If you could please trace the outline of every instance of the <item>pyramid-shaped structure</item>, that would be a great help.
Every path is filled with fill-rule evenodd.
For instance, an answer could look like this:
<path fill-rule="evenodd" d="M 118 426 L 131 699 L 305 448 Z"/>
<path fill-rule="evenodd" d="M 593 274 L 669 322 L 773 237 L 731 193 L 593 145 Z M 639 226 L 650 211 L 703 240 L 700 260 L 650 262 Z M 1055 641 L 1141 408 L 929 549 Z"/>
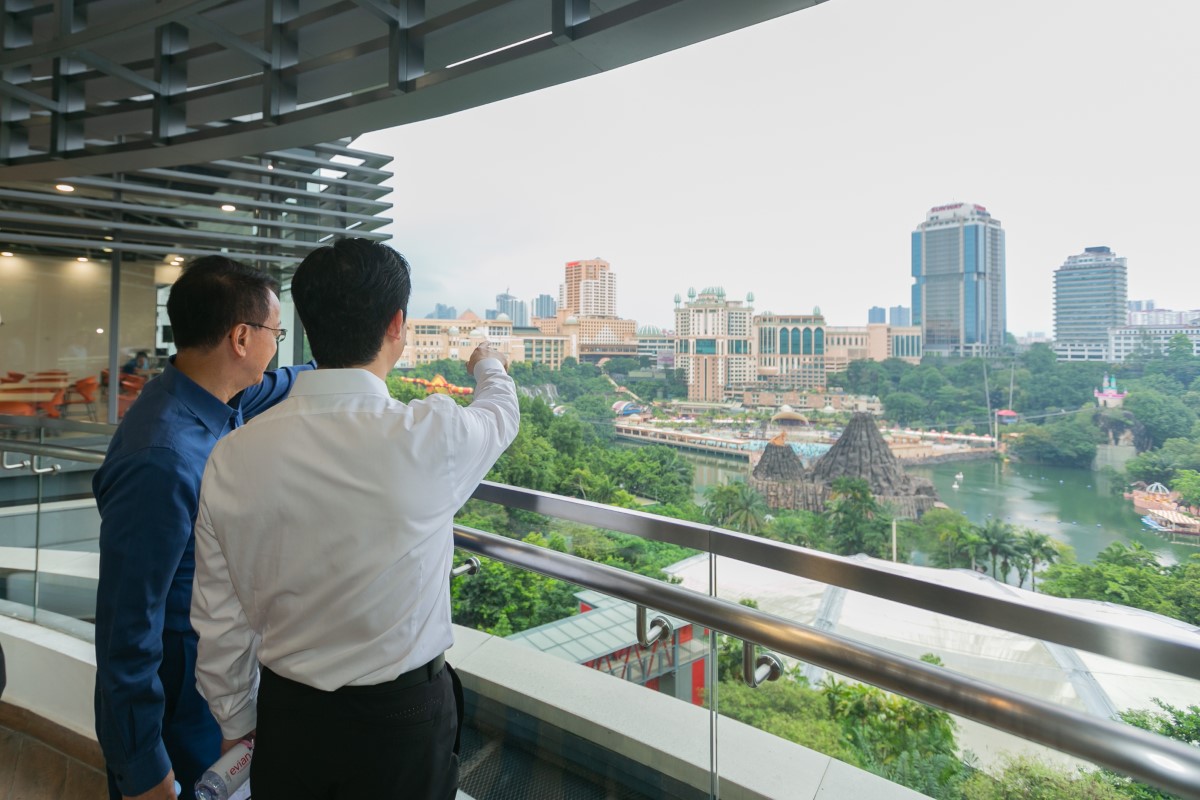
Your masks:
<path fill-rule="evenodd" d="M 873 495 L 880 496 L 906 495 L 915 493 L 912 478 L 907 475 L 884 439 L 871 415 L 859 412 L 854 414 L 841 436 L 831 449 L 813 464 L 810 477 L 812 481 L 831 485 L 838 478 L 845 477 L 862 478 L 869 482 Z"/>
<path fill-rule="evenodd" d="M 804 479 L 804 468 L 800 458 L 787 442 L 784 435 L 780 434 L 768 443 L 758 463 L 753 470 L 752 477 L 756 480 L 763 481 L 786 482 L 798 481 Z"/>

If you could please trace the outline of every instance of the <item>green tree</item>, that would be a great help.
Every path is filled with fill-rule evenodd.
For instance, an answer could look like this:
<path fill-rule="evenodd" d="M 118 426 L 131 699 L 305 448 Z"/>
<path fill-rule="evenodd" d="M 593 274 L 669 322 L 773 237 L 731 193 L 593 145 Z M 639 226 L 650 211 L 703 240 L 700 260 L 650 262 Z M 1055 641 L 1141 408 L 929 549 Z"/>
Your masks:
<path fill-rule="evenodd" d="M 1006 760 L 998 773 L 994 775 L 981 771 L 974 772 L 962 786 L 962 800 L 1123 800 L 1128 796 L 1112 787 L 1100 774 L 1094 772 L 1072 771 L 1029 757 L 1017 757 Z"/>
<path fill-rule="evenodd" d="M 1180 494 L 1181 501 L 1186 505 L 1194 508 L 1200 505 L 1200 471 L 1185 469 L 1177 472 L 1170 483 L 1171 488 Z"/>
<path fill-rule="evenodd" d="M 823 515 L 831 544 L 835 552 L 845 555 L 863 553 L 877 557 L 884 557 L 890 544 L 890 521 L 879 506 L 871 492 L 869 484 L 861 478 L 842 477 L 834 479 Z"/>
<path fill-rule="evenodd" d="M 727 527 L 747 533 L 758 533 L 764 525 L 767 509 L 765 501 L 760 494 L 742 480 L 710 487 L 705 492 L 706 500 L 705 513 L 708 520 L 718 526 Z"/>
<path fill-rule="evenodd" d="M 1076 414 L 1067 419 L 1041 426 L 1031 426 L 1021 431 L 1019 437 L 1012 445 L 1012 452 L 1024 461 L 1064 466 L 1087 467 L 1095 459 L 1100 432 L 1092 423 L 1089 414 Z"/>
<path fill-rule="evenodd" d="M 1200 585 L 1179 578 L 1158 563 L 1154 554 L 1139 543 L 1128 545 L 1117 542 L 1102 550 L 1090 565 L 1070 562 L 1051 565 L 1045 572 L 1042 587 L 1044 593 L 1058 596 L 1109 601 L 1154 612 L 1195 624 L 1200 620 L 1186 617 L 1176 600 L 1178 590 L 1197 591 Z"/>
<path fill-rule="evenodd" d="M 1049 536 L 1028 528 L 1020 530 L 1017 536 L 1017 551 L 1028 560 L 1031 583 L 1031 590 L 1036 592 L 1037 573 L 1039 564 L 1052 564 L 1059 560 L 1060 554 L 1053 540 Z"/>
<path fill-rule="evenodd" d="M 1135 417 L 1134 438 L 1139 452 L 1162 446 L 1169 439 L 1187 437 L 1197 421 L 1196 415 L 1179 398 L 1152 391 L 1131 392 L 1124 402 L 1124 408 Z"/>
<path fill-rule="evenodd" d="M 927 403 L 915 394 L 903 391 L 895 391 L 887 395 L 884 399 L 884 406 L 887 417 L 902 426 L 909 426 L 922 418 L 927 408 Z"/>
<path fill-rule="evenodd" d="M 1152 699 L 1157 709 L 1137 709 L 1121 712 L 1120 716 L 1123 721 L 1134 726 L 1195 747 L 1200 745 L 1200 706 L 1192 705 L 1185 708 L 1175 707 L 1156 698 Z M 1175 796 L 1158 789 L 1134 781 L 1126 777 L 1106 770 L 1101 773 L 1108 784 L 1119 791 L 1122 796 L 1138 800 L 1174 800 Z"/>
<path fill-rule="evenodd" d="M 823 518 L 814 513 L 805 511 L 782 511 L 769 520 L 764 527 L 763 532 L 764 537 L 794 545 L 818 549 L 824 549 L 828 543 Z"/>
<path fill-rule="evenodd" d="M 1006 563 L 1011 558 L 1017 555 L 1018 540 L 1012 526 L 999 520 L 993 519 L 988 521 L 978 530 L 978 534 L 989 557 L 991 562 L 992 577 L 1007 582 L 1007 568 L 1004 575 L 1000 576 L 997 572 L 997 560 L 1001 559 Z"/>
<path fill-rule="evenodd" d="M 507 635 L 569 616 L 577 611 L 577 602 L 574 597 L 575 587 L 528 570 L 512 567 L 497 561 L 481 559 L 481 570 L 474 575 L 454 581 L 451 588 L 452 614 L 456 623 L 499 635 Z M 553 537 L 549 539 L 534 532 L 523 539 L 527 543 L 563 551 L 566 545 L 561 538 Z"/>

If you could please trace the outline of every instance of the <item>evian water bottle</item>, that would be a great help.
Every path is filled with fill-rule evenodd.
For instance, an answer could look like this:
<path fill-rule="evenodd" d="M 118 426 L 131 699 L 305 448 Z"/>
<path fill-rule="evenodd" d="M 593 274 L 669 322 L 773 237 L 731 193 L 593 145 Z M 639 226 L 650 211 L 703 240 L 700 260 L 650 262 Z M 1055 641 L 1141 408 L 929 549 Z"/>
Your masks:
<path fill-rule="evenodd" d="M 206 771 L 197 782 L 195 786 L 195 793 L 197 800 L 228 800 L 248 780 L 254 744 L 252 740 L 243 740 L 235 745 Z"/>

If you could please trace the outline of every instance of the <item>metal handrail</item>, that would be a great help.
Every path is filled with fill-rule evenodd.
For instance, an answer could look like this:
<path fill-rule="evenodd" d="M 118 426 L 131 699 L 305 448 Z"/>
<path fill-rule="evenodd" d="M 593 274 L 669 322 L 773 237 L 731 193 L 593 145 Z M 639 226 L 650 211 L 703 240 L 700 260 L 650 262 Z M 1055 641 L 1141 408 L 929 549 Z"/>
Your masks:
<path fill-rule="evenodd" d="M 1184 797 L 1200 800 L 1200 750 L 1114 721 L 1091 716 L 749 608 L 587 560 L 457 525 L 454 539 L 458 547 L 671 614 L 1016 735 L 1100 764 Z M 1200 678 L 1200 647 L 1063 613 L 1037 608 L 897 574 L 875 566 L 710 526 L 484 481 L 474 493 L 474 498 L 731 558 L 881 598 L 1190 677 Z M 105 460 L 103 452 L 18 440 L 0 442 L 0 450 L 98 464 Z"/>
<path fill-rule="evenodd" d="M 117 425 L 98 422 L 47 417 L 33 417 L 21 415 L 0 415 L 0 425 L 9 427 L 33 430 L 42 429 L 57 431 L 69 431 L 89 433 L 100 435 L 110 436 L 116 432 Z"/>
<path fill-rule="evenodd" d="M 1130 726 L 1031 698 L 1004 688 L 753 609 L 585 559 L 462 526 L 454 526 L 456 547 L 664 612 L 876 686 L 1093 762 L 1191 800 L 1200 800 L 1200 749 Z"/>
<path fill-rule="evenodd" d="M 653 540 L 665 542 L 751 564 L 987 626 L 1080 649 L 1135 664 L 1200 680 L 1200 636 L 1194 645 L 1138 629 L 1119 627 L 1070 613 L 1033 606 L 1019 600 L 988 597 L 970 591 L 896 573 L 879 566 L 711 526 L 485 481 L 475 491 L 473 498 Z"/>
<path fill-rule="evenodd" d="M 95 464 L 102 464 L 105 459 L 105 452 L 18 440 L 0 441 L 0 452 L 14 452 L 43 457 L 56 458 L 63 460 Z"/>

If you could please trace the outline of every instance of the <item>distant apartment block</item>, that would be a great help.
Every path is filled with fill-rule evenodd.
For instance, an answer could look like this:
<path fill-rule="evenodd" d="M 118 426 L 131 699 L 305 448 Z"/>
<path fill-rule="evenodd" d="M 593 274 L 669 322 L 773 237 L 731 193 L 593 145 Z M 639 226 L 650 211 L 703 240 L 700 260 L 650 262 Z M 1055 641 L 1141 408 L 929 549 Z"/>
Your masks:
<path fill-rule="evenodd" d="M 1200 324 L 1200 310 L 1195 309 L 1183 311 L 1153 308 L 1142 310 L 1135 310 L 1127 312 L 1125 324 L 1129 326 L 1152 326 L 1191 325 Z"/>
<path fill-rule="evenodd" d="M 408 368 L 444 359 L 466 361 L 477 346 L 485 341 L 490 342 L 507 355 L 512 362 L 524 360 L 525 351 L 524 342 L 514 335 L 511 321 L 481 319 L 472 312 L 466 311 L 461 318 L 452 319 L 430 318 L 416 318 L 407 320 L 407 345 L 397 367 Z"/>
<path fill-rule="evenodd" d="M 677 294 L 675 298 L 675 367 L 684 371 L 690 401 L 719 402 L 725 399 L 727 389 L 751 382 L 756 378 L 752 344 L 753 295 L 748 295 L 745 301 L 727 299 L 724 288 L 714 286 L 697 293 L 694 288 L 689 288 L 686 302 Z"/>
<path fill-rule="evenodd" d="M 1132 300 L 1127 302 L 1127 310 L 1132 312 L 1135 311 L 1150 311 L 1155 310 L 1156 305 L 1154 300 Z"/>
<path fill-rule="evenodd" d="M 1200 325 L 1166 325 L 1141 327 L 1128 326 L 1112 329 L 1109 333 L 1109 351 L 1112 362 L 1123 362 L 1133 357 L 1158 355 L 1166 352 L 1169 344 L 1174 337 L 1180 334 L 1185 335 L 1192 344 L 1193 355 L 1200 356 Z"/>
<path fill-rule="evenodd" d="M 515 327 L 527 327 L 529 323 L 528 305 L 507 291 L 497 295 L 495 308 L 497 315 L 504 314 L 512 321 Z"/>
<path fill-rule="evenodd" d="M 1000 223 L 980 204 L 954 203 L 932 208 L 911 236 L 912 322 L 921 328 L 924 352 L 943 355 L 970 357 L 998 353 L 1005 344 L 1006 319 L 1005 234 Z"/>
<path fill-rule="evenodd" d="M 1086 247 L 1083 253 L 1071 256 L 1054 272 L 1054 349 L 1059 361 L 1108 361 L 1109 329 L 1121 327 L 1125 322 L 1127 313 L 1127 258 L 1117 256 L 1108 246 Z"/>
<path fill-rule="evenodd" d="M 781 392 L 805 388 L 825 387 L 827 377 L 826 354 L 828 338 L 826 321 L 817 307 L 809 314 L 780 314 L 766 312 L 754 318 L 754 324 L 757 361 L 755 388 Z"/>
<path fill-rule="evenodd" d="M 567 262 L 565 266 L 564 281 L 560 286 L 560 298 L 553 316 L 545 317 L 536 315 L 531 322 L 545 334 L 573 337 L 575 358 L 595 362 L 605 358 L 623 356 L 636 357 L 638 348 L 636 333 L 638 327 L 635 320 L 619 318 L 616 313 L 616 277 L 607 261 L 596 259 Z"/>
<path fill-rule="evenodd" d="M 868 324 L 882 324 L 887 322 L 887 311 L 884 307 L 874 306 L 868 310 Z"/>
<path fill-rule="evenodd" d="M 887 322 L 890 326 L 897 327 L 908 327 L 912 325 L 912 316 L 910 307 L 897 305 L 889 308 Z"/>
<path fill-rule="evenodd" d="M 536 318 L 544 318 L 555 317 L 557 310 L 557 303 L 554 297 L 548 294 L 541 294 L 531 302 L 532 316 Z"/>
<path fill-rule="evenodd" d="M 568 316 L 601 316 L 616 317 L 616 275 L 611 271 L 609 262 L 599 258 L 568 262 L 565 266 L 565 281 L 560 287 L 559 311 Z"/>
<path fill-rule="evenodd" d="M 458 319 L 458 313 L 456 308 L 442 303 L 436 303 L 433 311 L 426 315 L 428 319 Z"/>
<path fill-rule="evenodd" d="M 640 327 L 637 331 L 637 357 L 653 359 L 654 367 L 668 369 L 675 367 L 675 337 L 672 332 L 665 332 L 656 326 L 649 325 Z"/>
<path fill-rule="evenodd" d="M 825 388 L 833 374 L 845 370 L 854 360 L 899 358 L 909 363 L 919 364 L 922 354 L 920 327 L 879 324 L 846 327 L 830 326 L 818 307 L 810 313 L 782 314 L 768 311 L 757 315 L 753 313 L 754 294 L 747 295 L 746 302 L 728 300 L 722 287 L 710 287 L 698 293 L 690 289 L 686 303 L 676 295 L 676 367 L 684 369 L 689 388 L 689 401 L 743 400 L 747 392 L 776 394 Z"/>

